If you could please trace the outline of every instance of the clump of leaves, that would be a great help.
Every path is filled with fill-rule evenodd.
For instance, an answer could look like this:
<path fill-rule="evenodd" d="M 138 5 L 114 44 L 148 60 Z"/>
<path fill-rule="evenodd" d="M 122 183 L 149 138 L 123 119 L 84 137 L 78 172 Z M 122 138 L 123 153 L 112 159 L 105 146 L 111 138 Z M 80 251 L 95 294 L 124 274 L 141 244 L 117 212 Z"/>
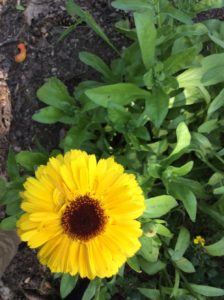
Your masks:
<path fill-rule="evenodd" d="M 112 1 L 112 7 L 133 12 L 132 17 L 118 21 L 115 28 L 130 40 L 130 45 L 125 49 L 118 51 L 93 18 L 70 0 L 68 4 L 68 11 L 72 16 L 76 15 L 83 20 L 120 55 L 108 65 L 94 53 L 80 52 L 80 60 L 101 74 L 102 81 L 89 80 L 81 82 L 74 90 L 74 94 L 70 95 L 66 87 L 59 79 L 51 78 L 38 90 L 37 95 L 40 101 L 48 105 L 33 116 L 34 120 L 47 124 L 59 122 L 66 125 L 68 130 L 59 147 L 65 151 L 76 148 L 105 157 L 112 155 L 130 171 L 136 175 L 146 195 L 146 209 L 141 219 L 144 234 L 141 238 L 142 247 L 136 255 L 128 260 L 128 267 L 111 280 L 91 281 L 82 299 L 92 299 L 95 294 L 100 299 L 108 299 L 118 294 L 125 299 L 166 299 L 171 297 L 175 299 L 206 299 L 224 295 L 224 281 L 214 281 L 212 275 L 197 280 L 201 262 L 206 257 L 208 264 L 204 264 L 204 274 L 208 274 L 215 257 L 224 255 L 223 229 L 224 225 L 224 169 L 223 132 L 224 56 L 221 38 L 220 23 L 213 27 L 211 22 L 195 23 L 191 20 L 199 10 L 200 5 L 211 7 L 213 1 L 192 1 L 190 9 L 182 11 L 166 0 L 157 1 L 139 0 L 132 1 L 122 0 Z M 67 294 L 66 290 L 69 285 L 69 290 L 78 282 L 76 278 L 63 275 L 61 289 L 62 296 Z M 197 246 L 192 243 L 194 236 L 201 234 L 203 231 L 206 242 L 205 246 Z M 17 154 L 17 162 L 24 168 L 28 153 Z M 129 288 L 121 291 L 125 280 Z"/>

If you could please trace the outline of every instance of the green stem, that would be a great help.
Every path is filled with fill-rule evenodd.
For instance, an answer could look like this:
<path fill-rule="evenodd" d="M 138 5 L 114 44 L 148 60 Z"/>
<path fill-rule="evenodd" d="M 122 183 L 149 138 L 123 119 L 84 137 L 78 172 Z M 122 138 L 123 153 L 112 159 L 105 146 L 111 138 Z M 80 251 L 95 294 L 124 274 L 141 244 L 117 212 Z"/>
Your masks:
<path fill-rule="evenodd" d="M 100 291 L 102 280 L 103 279 L 99 279 L 97 283 L 96 291 L 95 295 L 94 300 L 99 300 L 100 295 Z"/>

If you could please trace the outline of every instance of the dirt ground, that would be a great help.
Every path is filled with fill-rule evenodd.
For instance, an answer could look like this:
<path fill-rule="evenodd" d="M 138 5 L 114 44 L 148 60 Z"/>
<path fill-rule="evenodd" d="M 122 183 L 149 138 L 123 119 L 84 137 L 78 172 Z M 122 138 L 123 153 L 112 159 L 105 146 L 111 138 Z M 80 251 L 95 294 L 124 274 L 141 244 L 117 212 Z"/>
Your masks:
<path fill-rule="evenodd" d="M 9 134 L 0 144 L 0 173 L 5 171 L 5 161 L 9 145 L 15 151 L 34 149 L 38 142 L 49 150 L 57 146 L 59 140 L 60 126 L 46 126 L 32 122 L 32 115 L 43 105 L 37 100 L 36 91 L 48 77 L 56 76 L 68 85 L 71 91 L 76 84 L 85 79 L 92 79 L 95 73 L 78 60 L 78 52 L 83 51 L 90 51 L 99 55 L 107 61 L 114 56 L 113 51 L 83 23 L 62 42 L 58 42 L 58 38 L 65 28 L 60 25 L 66 0 L 34 0 L 34 2 L 45 3 L 49 2 L 48 8 L 36 19 L 29 26 L 23 12 L 16 9 L 16 5 L 20 3 L 24 7 L 28 7 L 29 1 L 7 0 L 0 0 L 0 68 L 8 75 L 6 82 L 11 94 L 13 117 Z M 18 252 L 0 282 L 0 299 L 4 300 L 31 299 L 58 299 L 57 285 L 53 281 L 49 271 L 38 263 L 35 252 L 27 248 L 25 244 L 21 244 Z M 75 2 L 88 9 L 112 40 L 115 45 L 122 47 L 123 40 L 120 35 L 116 34 L 113 29 L 113 24 L 123 16 L 110 7 L 109 1 L 105 0 L 92 1 L 88 0 L 79 0 Z M 21 41 L 27 45 L 27 57 L 25 61 L 19 64 L 15 62 L 15 56 L 18 52 L 17 45 Z M 4 217 L 4 212 L 0 210 L 0 217 Z"/>

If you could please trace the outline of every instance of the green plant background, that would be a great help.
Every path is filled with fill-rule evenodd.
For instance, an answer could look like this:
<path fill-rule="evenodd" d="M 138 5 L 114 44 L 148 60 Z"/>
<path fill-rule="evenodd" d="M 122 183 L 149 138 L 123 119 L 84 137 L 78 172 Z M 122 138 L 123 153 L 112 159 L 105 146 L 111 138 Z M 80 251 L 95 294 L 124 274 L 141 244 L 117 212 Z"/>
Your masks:
<path fill-rule="evenodd" d="M 116 53 L 117 57 L 108 65 L 99 57 L 92 53 L 81 52 L 79 56 L 81 61 L 96 70 L 101 76 L 101 81 L 87 80 L 74 87 L 74 93 L 70 95 L 65 85 L 58 78 L 51 78 L 41 86 L 37 92 L 38 99 L 47 105 L 33 116 L 33 120 L 46 124 L 62 123 L 67 131 L 58 148 L 49 153 L 42 147 L 31 152 L 25 151 L 15 154 L 10 150 L 7 165 L 9 181 L 0 180 L 0 204 L 5 205 L 8 217 L 1 222 L 1 229 L 13 229 L 21 213 L 19 194 L 26 176 L 33 175 L 36 168 L 41 164 L 46 163 L 49 157 L 71 149 L 80 149 L 96 154 L 98 158 L 114 156 L 117 162 L 123 164 L 127 171 L 135 174 L 145 194 L 146 210 L 140 219 L 144 233 L 140 240 L 142 245 L 138 253 L 127 261 L 127 265 L 122 267 L 119 274 L 108 280 L 95 280 L 90 282 L 82 299 L 111 299 L 118 294 L 124 299 L 211 299 L 215 297 L 224 298 L 224 276 L 222 255 L 224 255 L 224 147 L 224 121 L 222 117 L 224 110 L 224 24 L 218 20 L 209 20 L 199 23 L 193 21 L 197 13 L 202 10 L 224 6 L 224 1 L 117 0 L 111 3 L 114 8 L 131 12 L 126 19 L 121 20 L 115 24 L 115 28 L 129 39 L 129 46 L 121 50 L 116 48 L 91 15 L 70 0 L 66 3 L 68 13 L 77 18 L 76 25 L 83 21 L 94 30 Z M 61 277 L 61 297 L 65 298 L 76 285 L 78 277 L 72 277 L 67 274 L 56 274 Z M 192 244 L 196 235 L 202 235 L 206 241 L 205 246 Z M 76 28 L 73 24 L 67 33 Z"/>

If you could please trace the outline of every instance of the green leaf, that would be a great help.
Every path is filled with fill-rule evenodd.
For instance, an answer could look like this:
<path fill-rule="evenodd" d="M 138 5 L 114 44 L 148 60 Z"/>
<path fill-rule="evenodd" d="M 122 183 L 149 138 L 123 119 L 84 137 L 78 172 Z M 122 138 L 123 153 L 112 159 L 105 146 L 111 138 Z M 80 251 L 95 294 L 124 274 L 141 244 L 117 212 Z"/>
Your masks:
<path fill-rule="evenodd" d="M 142 270 L 149 275 L 154 275 L 162 270 L 166 267 L 166 264 L 163 262 L 159 260 L 155 262 L 149 262 L 144 259 L 141 257 L 139 257 L 139 263 Z"/>
<path fill-rule="evenodd" d="M 169 156 L 164 160 L 166 163 L 170 163 L 174 161 L 178 158 L 185 152 L 186 148 L 190 145 L 191 141 L 191 135 L 187 126 L 184 122 L 180 122 L 182 123 L 179 123 L 176 130 L 177 140 L 176 146 Z"/>
<path fill-rule="evenodd" d="M 224 238 L 222 238 L 222 239 L 215 243 L 208 246 L 204 246 L 204 248 L 209 255 L 214 256 L 224 256 Z"/>
<path fill-rule="evenodd" d="M 194 291 L 195 292 L 199 294 L 204 296 L 211 297 L 224 296 L 224 289 L 202 285 L 190 284 L 191 287 Z"/>
<path fill-rule="evenodd" d="M 167 177 L 169 177 L 173 175 L 180 176 L 184 176 L 186 175 L 192 170 L 194 162 L 192 161 L 191 161 L 187 162 L 187 163 L 180 167 L 168 166 L 166 170 L 165 172 L 164 170 L 164 175 L 165 173 Z"/>
<path fill-rule="evenodd" d="M 82 126 L 81 123 L 79 126 L 75 126 L 70 128 L 65 137 L 61 143 L 60 146 L 64 148 L 65 151 L 67 151 L 71 149 L 78 149 L 82 148 L 83 144 L 90 139 L 91 139 L 92 135 L 88 132 L 88 128 L 86 126 Z"/>
<path fill-rule="evenodd" d="M 78 275 L 74 276 L 72 276 L 68 274 L 63 274 L 61 279 L 60 288 L 60 295 L 63 300 L 67 295 L 69 295 L 71 292 L 75 287 L 77 283 L 79 277 Z"/>
<path fill-rule="evenodd" d="M 161 298 L 160 291 L 155 289 L 142 288 L 138 288 L 138 291 L 144 296 L 148 299 L 155 300 L 161 300 Z"/>
<path fill-rule="evenodd" d="M 148 98 L 147 101 L 147 113 L 151 121 L 152 121 L 156 128 L 159 128 L 163 122 L 168 112 L 169 98 L 167 94 L 159 87 L 155 87 L 157 88 L 153 88 L 152 93 Z"/>
<path fill-rule="evenodd" d="M 89 12 L 85 11 L 79 6 L 76 4 L 75 4 L 73 0 L 68 0 L 66 7 L 67 12 L 72 16 L 74 16 L 76 15 L 84 22 L 98 35 L 115 51 L 118 53 L 119 53 L 115 46 L 111 43 L 108 37 L 104 32 L 101 27 L 97 24 L 95 20 Z"/>
<path fill-rule="evenodd" d="M 25 9 L 25 7 L 23 5 L 19 4 L 16 5 L 16 10 L 19 11 L 24 11 Z"/>
<path fill-rule="evenodd" d="M 202 203 L 199 203 L 199 209 L 204 213 L 210 216 L 210 217 L 224 228 L 224 216 L 222 215 L 211 206 L 206 205 L 203 201 Z"/>
<path fill-rule="evenodd" d="M 111 3 L 114 8 L 122 10 L 128 10 L 141 11 L 147 9 L 151 9 L 153 8 L 152 5 L 149 0 L 116 0 Z"/>
<path fill-rule="evenodd" d="M 128 258 L 127 263 L 131 269 L 132 268 L 135 272 L 140 273 L 141 273 L 141 271 L 138 260 L 137 256 L 132 256 L 134 257 Z"/>
<path fill-rule="evenodd" d="M 48 156 L 45 154 L 38 152 L 22 151 L 16 155 L 16 162 L 22 166 L 24 168 L 29 171 L 34 171 L 37 166 L 41 165 L 46 163 L 48 159 Z"/>
<path fill-rule="evenodd" d="M 195 269 L 193 265 L 190 261 L 183 257 L 177 260 L 175 260 L 175 263 L 177 267 L 181 270 L 186 273 L 191 273 L 195 272 Z"/>
<path fill-rule="evenodd" d="M 127 83 L 118 83 L 120 84 L 108 85 L 99 87 L 87 90 L 85 93 L 93 102 L 103 107 L 108 108 L 111 103 L 115 104 L 126 105 L 137 99 L 143 99 L 150 96 L 150 93 L 140 88 L 133 84 Z"/>
<path fill-rule="evenodd" d="M 169 6 L 165 6 L 165 7 L 164 11 L 162 8 L 161 13 L 162 14 L 168 15 L 177 20 L 185 24 L 187 24 L 189 25 L 193 23 L 192 19 L 189 16 L 179 9 L 177 9 L 173 7 L 170 4 Z"/>
<path fill-rule="evenodd" d="M 51 106 L 41 109 L 36 113 L 32 116 L 32 119 L 38 122 L 46 124 L 53 124 L 59 122 L 65 115 L 65 113 L 61 110 Z"/>
<path fill-rule="evenodd" d="M 145 211 L 144 212 L 143 217 L 152 218 L 158 218 L 164 215 L 170 211 L 170 210 L 178 205 L 176 201 L 172 196 L 166 195 L 163 195 L 159 196 L 150 198 L 145 201 L 146 207 Z"/>
<path fill-rule="evenodd" d="M 3 195 L 0 200 L 0 203 L 3 205 L 8 205 L 10 203 L 17 201 L 19 201 L 20 197 L 19 194 L 20 190 L 14 189 L 7 189 L 5 193 Z"/>
<path fill-rule="evenodd" d="M 158 260 L 160 243 L 159 240 L 149 237 L 143 235 L 143 236 L 140 237 L 141 247 L 138 253 L 138 255 L 141 255 L 146 261 L 151 262 L 155 262 Z"/>
<path fill-rule="evenodd" d="M 4 219 L 0 222 L 0 229 L 5 230 L 12 230 L 16 228 L 16 223 L 18 219 L 18 216 L 11 216 L 9 217 L 8 217 Z"/>
<path fill-rule="evenodd" d="M 185 185 L 179 182 L 175 182 L 171 181 L 173 182 L 168 183 L 168 189 L 169 193 L 175 197 L 177 199 L 182 201 L 185 208 L 190 218 L 193 222 L 195 222 L 197 210 L 197 201 L 195 196 L 193 192 Z"/>
<path fill-rule="evenodd" d="M 84 293 L 83 298 L 82 296 L 82 300 L 91 300 L 94 296 L 96 292 L 96 289 L 99 283 L 100 279 L 96 279 L 91 281 L 90 282 L 87 288 Z"/>
<path fill-rule="evenodd" d="M 44 102 L 44 103 L 64 111 L 70 112 L 73 105 L 74 105 L 74 101 L 72 97 L 69 94 L 67 88 L 59 79 L 55 78 L 49 78 L 46 83 L 39 88 L 37 92 L 37 95 L 40 101 Z"/>
<path fill-rule="evenodd" d="M 19 201 L 15 201 L 10 203 L 6 206 L 6 214 L 10 216 L 15 215 L 23 211 L 21 210 L 20 205 L 20 198 Z"/>
<path fill-rule="evenodd" d="M 113 74 L 110 69 L 102 59 L 96 55 L 88 52 L 80 52 L 79 55 L 80 60 L 87 65 L 90 66 L 97 71 L 103 75 L 107 80 L 114 81 L 115 79 Z"/>
<path fill-rule="evenodd" d="M 6 166 L 7 172 L 8 175 L 11 180 L 14 180 L 20 177 L 18 166 L 16 162 L 16 156 L 14 152 L 10 149 L 9 150 L 7 160 Z"/>
<path fill-rule="evenodd" d="M 1 204 L 1 199 L 5 193 L 7 189 L 7 184 L 3 177 L 0 177 L 0 202 Z"/>
<path fill-rule="evenodd" d="M 139 12 L 134 13 L 134 17 L 136 29 L 138 40 L 140 46 L 142 57 L 143 62 L 147 70 L 154 65 L 155 59 L 156 38 L 157 32 L 155 26 L 154 27 L 153 17 L 152 13 L 149 11 L 144 11 L 146 12 L 138 13 Z"/>
<path fill-rule="evenodd" d="M 212 114 L 216 111 L 223 106 L 224 106 L 224 89 L 221 90 L 221 91 L 215 98 L 211 103 L 209 106 L 207 113 L 209 117 Z"/>
<path fill-rule="evenodd" d="M 201 67 L 198 67 L 190 68 L 179 75 L 177 78 L 179 85 L 180 88 L 184 87 L 195 86 L 199 86 L 202 84 L 205 86 L 215 85 L 216 84 L 224 81 L 224 53 L 220 53 L 216 54 L 213 54 L 205 57 L 201 59 L 200 64 L 201 62 Z"/>
<path fill-rule="evenodd" d="M 189 246 L 190 244 L 190 234 L 188 230 L 184 227 L 181 227 L 177 240 L 174 251 L 174 255 L 173 253 L 172 258 L 173 260 L 177 260 L 181 258 L 182 257 Z"/>
<path fill-rule="evenodd" d="M 198 52 L 198 47 L 192 47 L 183 51 L 170 56 L 164 63 L 164 71 L 169 75 L 175 74 L 177 72 L 183 69 L 185 69 L 191 66 Z"/>
<path fill-rule="evenodd" d="M 76 29 L 78 25 L 82 22 L 82 20 L 78 20 L 73 24 L 71 25 L 63 31 L 60 35 L 58 39 L 58 43 L 59 42 L 66 38 L 70 33 Z"/>

